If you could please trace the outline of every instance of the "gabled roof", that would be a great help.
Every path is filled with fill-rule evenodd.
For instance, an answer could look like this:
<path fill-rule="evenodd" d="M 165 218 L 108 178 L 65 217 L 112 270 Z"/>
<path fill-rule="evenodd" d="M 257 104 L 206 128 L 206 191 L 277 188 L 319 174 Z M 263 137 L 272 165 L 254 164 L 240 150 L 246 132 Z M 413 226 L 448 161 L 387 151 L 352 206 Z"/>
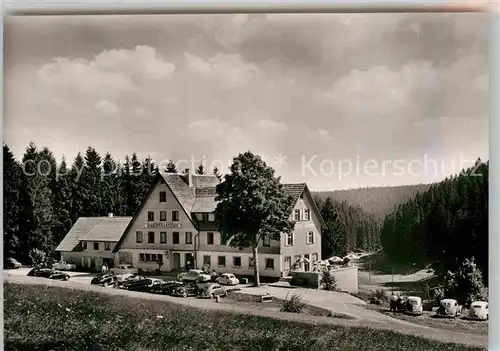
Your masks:
<path fill-rule="evenodd" d="M 56 251 L 73 251 L 79 244 L 80 240 L 99 241 L 118 241 L 124 233 L 125 229 L 131 220 L 131 217 L 80 217 L 72 227 L 56 249 Z"/>
<path fill-rule="evenodd" d="M 294 203 L 296 203 L 303 192 L 305 187 L 306 187 L 306 183 L 298 183 L 296 184 L 283 184 L 283 189 L 286 194 L 292 196 L 293 200 L 294 198 Z"/>

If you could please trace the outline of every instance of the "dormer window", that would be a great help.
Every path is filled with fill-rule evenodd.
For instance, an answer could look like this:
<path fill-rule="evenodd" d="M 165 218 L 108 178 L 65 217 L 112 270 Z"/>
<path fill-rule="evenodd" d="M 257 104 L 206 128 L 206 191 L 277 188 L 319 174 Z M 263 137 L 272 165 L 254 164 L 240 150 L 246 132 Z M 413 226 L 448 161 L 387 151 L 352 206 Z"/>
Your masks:
<path fill-rule="evenodd" d="M 82 248 L 83 250 L 87 250 L 87 242 L 86 241 L 82 241 Z"/>
<path fill-rule="evenodd" d="M 202 221 L 208 221 L 209 217 L 209 214 L 207 213 L 203 213 L 202 216 Z"/>

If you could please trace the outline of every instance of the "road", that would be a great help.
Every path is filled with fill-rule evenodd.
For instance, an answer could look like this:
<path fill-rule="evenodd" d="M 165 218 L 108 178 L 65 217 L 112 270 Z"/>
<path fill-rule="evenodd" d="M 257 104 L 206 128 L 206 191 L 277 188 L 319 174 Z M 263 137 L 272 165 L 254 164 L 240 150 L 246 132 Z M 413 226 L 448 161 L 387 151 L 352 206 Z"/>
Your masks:
<path fill-rule="evenodd" d="M 4 272 L 4 281 L 21 284 L 28 284 L 45 285 L 97 292 L 112 295 L 126 296 L 151 300 L 165 301 L 208 310 L 221 310 L 300 322 L 315 324 L 327 324 L 351 327 L 367 327 L 377 329 L 396 331 L 403 334 L 412 335 L 440 341 L 458 343 L 475 347 L 487 348 L 487 335 L 460 332 L 448 331 L 422 326 L 392 318 L 379 313 L 365 309 L 361 306 L 349 303 L 330 303 L 331 301 L 323 299 L 323 303 L 328 304 L 329 309 L 335 312 L 351 315 L 356 318 L 352 320 L 326 317 L 318 317 L 309 315 L 267 311 L 255 309 L 241 305 L 218 304 L 211 300 L 191 298 L 185 299 L 158 295 L 90 285 L 91 275 L 85 274 L 71 273 L 71 279 L 65 282 L 25 276 L 26 270 L 10 270 Z M 282 298 L 281 288 L 274 288 L 270 290 L 277 297 Z M 322 303 L 317 301 L 310 302 L 312 296 L 306 295 L 304 299 L 307 303 L 317 305 Z M 256 293 L 250 288 L 243 288 L 242 293 Z"/>

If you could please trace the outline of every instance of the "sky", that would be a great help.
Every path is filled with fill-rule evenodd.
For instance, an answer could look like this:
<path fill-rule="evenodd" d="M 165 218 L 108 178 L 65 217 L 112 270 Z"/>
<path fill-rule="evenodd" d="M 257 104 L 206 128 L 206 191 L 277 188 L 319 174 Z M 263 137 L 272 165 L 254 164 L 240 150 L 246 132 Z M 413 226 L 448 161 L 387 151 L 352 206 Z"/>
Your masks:
<path fill-rule="evenodd" d="M 428 14 L 265 14 L 12 17 L 4 19 L 4 141 L 20 160 L 30 140 L 50 148 L 58 160 L 64 156 L 69 163 L 90 145 L 103 155 L 108 151 L 118 161 L 136 151 L 140 159 L 149 156 L 162 166 L 170 159 L 178 162 L 178 169 L 190 168 L 202 162 L 210 169 L 215 165 L 224 172 L 238 153 L 248 151 L 261 155 L 285 182 L 307 182 L 311 191 L 437 182 L 469 165 L 478 158 L 488 160 L 488 89 L 488 14 L 473 13 Z"/>

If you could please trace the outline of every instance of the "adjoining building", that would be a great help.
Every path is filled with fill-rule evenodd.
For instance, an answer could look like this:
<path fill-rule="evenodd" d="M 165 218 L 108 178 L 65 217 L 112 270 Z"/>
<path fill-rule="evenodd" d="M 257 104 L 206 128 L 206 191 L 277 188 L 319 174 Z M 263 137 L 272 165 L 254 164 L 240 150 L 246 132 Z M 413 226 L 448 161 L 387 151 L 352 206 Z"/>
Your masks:
<path fill-rule="evenodd" d="M 61 260 L 74 264 L 80 268 L 84 268 L 100 270 L 105 263 L 111 269 L 118 261 L 117 254 L 113 252 L 117 243 L 123 235 L 132 218 L 133 217 L 114 217 L 111 213 L 106 217 L 80 217 L 72 227 L 68 233 L 55 250 L 61 253 Z"/>
<path fill-rule="evenodd" d="M 223 243 L 215 224 L 216 194 L 215 188 L 219 181 L 217 177 L 210 175 L 196 175 L 186 170 L 184 174 L 177 174 L 161 172 L 152 186 L 150 192 L 124 230 L 111 253 L 117 254 L 117 263 L 129 264 L 144 270 L 178 271 L 189 265 L 198 268 L 208 266 L 218 272 L 228 272 L 240 275 L 253 275 L 253 261 L 251 248 L 235 248 Z M 283 235 L 278 241 L 267 238 L 260 244 L 258 260 L 260 275 L 272 277 L 286 276 L 296 261 L 314 262 L 321 259 L 321 232 L 325 225 L 306 184 L 300 184 L 284 184 L 284 190 L 294 198 L 295 205 L 289 217 L 296 222 L 293 234 Z M 306 263 L 305 269 L 310 270 L 310 264 Z"/>

